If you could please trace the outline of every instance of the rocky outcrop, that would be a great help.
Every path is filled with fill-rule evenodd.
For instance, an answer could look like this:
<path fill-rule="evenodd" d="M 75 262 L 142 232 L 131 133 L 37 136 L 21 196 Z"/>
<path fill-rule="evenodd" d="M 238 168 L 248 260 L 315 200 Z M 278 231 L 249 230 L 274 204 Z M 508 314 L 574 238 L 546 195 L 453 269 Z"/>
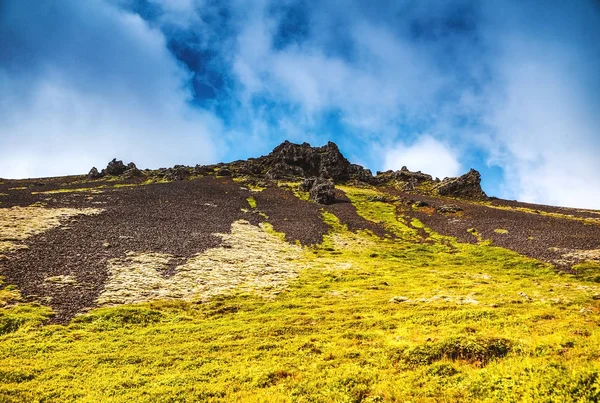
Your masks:
<path fill-rule="evenodd" d="M 113 158 L 113 160 L 109 162 L 106 168 L 102 172 L 103 176 L 105 175 L 118 176 L 124 173 L 127 169 L 127 168 L 121 160 L 116 160 L 116 158 Z"/>
<path fill-rule="evenodd" d="M 481 177 L 479 172 L 473 169 L 472 168 L 469 172 L 459 177 L 451 178 L 446 178 L 435 187 L 435 191 L 440 195 L 457 197 L 478 200 L 482 200 L 487 198 L 487 196 L 480 187 Z"/>
<path fill-rule="evenodd" d="M 359 165 L 352 164 L 344 157 L 335 143 L 331 142 L 321 147 L 313 147 L 307 143 L 297 144 L 286 141 L 274 149 L 269 155 L 258 158 L 252 158 L 246 161 L 237 161 L 229 164 L 233 175 L 259 176 L 272 180 L 296 180 L 314 177 L 330 179 L 336 182 L 343 182 L 354 180 L 372 183 L 374 178 L 370 170 L 364 168 Z"/>
<path fill-rule="evenodd" d="M 106 176 L 121 176 L 124 178 L 131 178 L 136 177 L 144 175 L 136 166 L 132 161 L 127 166 L 120 160 L 116 160 L 116 157 L 108 163 L 106 168 L 99 172 L 96 167 L 92 167 L 92 168 L 87 175 L 89 179 L 99 179 Z"/>
<path fill-rule="evenodd" d="M 403 190 L 414 190 L 419 185 L 426 182 L 433 182 L 433 179 L 431 175 L 425 174 L 420 171 L 415 172 L 409 171 L 405 165 L 398 171 L 389 170 L 384 172 L 377 172 L 376 181 L 379 184 L 394 182 L 399 182 L 403 184 Z"/>
<path fill-rule="evenodd" d="M 333 181 L 329 179 L 318 178 L 316 177 L 312 177 L 310 178 L 306 178 L 299 186 L 299 190 L 306 192 L 309 192 L 310 199 L 318 203 L 323 204 L 333 204 L 335 201 L 335 186 Z"/>
<path fill-rule="evenodd" d="M 92 167 L 92 168 L 87 175 L 89 179 L 98 179 L 102 177 L 102 174 L 98 171 L 96 167 Z"/>
<path fill-rule="evenodd" d="M 332 180 L 327 180 L 320 178 L 313 182 L 313 184 L 309 192 L 310 196 L 310 199 L 320 204 L 333 204 L 335 201 L 335 186 Z"/>

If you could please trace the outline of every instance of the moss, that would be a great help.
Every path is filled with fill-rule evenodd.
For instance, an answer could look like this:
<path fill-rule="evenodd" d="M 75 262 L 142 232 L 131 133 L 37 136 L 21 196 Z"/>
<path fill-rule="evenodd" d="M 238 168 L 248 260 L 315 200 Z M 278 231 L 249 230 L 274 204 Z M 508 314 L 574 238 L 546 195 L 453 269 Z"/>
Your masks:
<path fill-rule="evenodd" d="M 505 357 L 511 349 L 513 342 L 507 339 L 490 337 L 452 337 L 438 342 L 428 343 L 410 348 L 400 353 L 400 359 L 412 365 L 429 365 L 437 361 L 444 359 L 453 360 L 460 360 L 481 365 L 485 365 L 492 360 Z"/>
<path fill-rule="evenodd" d="M 253 197 L 249 197 L 246 199 L 250 207 L 253 209 L 257 207 L 257 203 L 255 199 Z"/>
<path fill-rule="evenodd" d="M 498 234 L 508 234 L 509 232 L 508 230 L 504 229 L 494 229 L 494 232 Z"/>

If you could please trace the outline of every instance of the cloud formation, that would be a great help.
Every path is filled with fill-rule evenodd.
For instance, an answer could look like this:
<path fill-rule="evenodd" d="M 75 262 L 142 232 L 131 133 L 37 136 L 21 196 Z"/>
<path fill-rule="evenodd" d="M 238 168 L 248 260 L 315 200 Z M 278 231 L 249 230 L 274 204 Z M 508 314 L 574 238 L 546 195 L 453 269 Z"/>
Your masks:
<path fill-rule="evenodd" d="M 93 165 L 103 166 L 111 156 L 134 160 L 142 166 L 156 166 L 156 161 L 173 164 L 216 160 L 215 145 L 221 130 L 220 120 L 205 111 L 191 108 L 187 102 L 190 96 L 184 84 L 188 74 L 166 48 L 164 35 L 158 30 L 153 29 L 138 15 L 124 12 L 99 0 L 57 3 L 43 0 L 31 3 L 23 1 L 5 3 L 0 16 L 0 101 L 0 172 L 2 177 L 46 176 L 85 172 Z"/>
<path fill-rule="evenodd" d="M 426 135 L 421 137 L 414 144 L 407 146 L 401 144 L 387 151 L 384 156 L 384 169 L 398 170 L 403 166 L 407 166 L 407 169 L 416 170 L 411 167 L 417 167 L 425 173 L 441 178 L 457 176 L 461 174 L 462 167 L 457 159 L 455 152 L 446 145 L 430 136 Z"/>
<path fill-rule="evenodd" d="M 284 139 L 321 144 L 333 139 L 349 158 L 374 170 L 406 166 L 438 176 L 456 175 L 471 167 L 482 170 L 484 187 L 488 194 L 534 202 L 600 208 L 600 117 L 600 42 L 600 7 L 595 2 L 527 1 L 480 2 L 464 1 L 383 1 L 372 4 L 360 1 L 267 0 L 220 2 L 209 0 L 113 0 L 67 1 L 59 8 L 49 0 L 27 1 L 7 0 L 0 12 L 0 176 L 26 176 L 56 174 L 83 172 L 92 164 L 100 164 L 115 155 L 148 167 L 244 158 L 265 153 Z"/>

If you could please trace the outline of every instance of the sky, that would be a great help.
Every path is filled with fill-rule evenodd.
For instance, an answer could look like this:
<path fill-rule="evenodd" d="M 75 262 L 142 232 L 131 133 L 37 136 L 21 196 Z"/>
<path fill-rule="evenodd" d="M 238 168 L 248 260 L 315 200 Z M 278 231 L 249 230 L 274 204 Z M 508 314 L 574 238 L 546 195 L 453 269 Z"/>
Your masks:
<path fill-rule="evenodd" d="M 148 168 L 215 163 L 265 155 L 282 141 L 307 142 L 317 146 L 333 140 L 349 160 L 376 171 L 406 167 L 439 177 L 456 176 L 474 168 L 482 172 L 482 185 L 488 195 L 544 204 L 600 209 L 600 2 L 593 0 L 504 0 L 494 1 L 426 0 L 330 1 L 295 0 L 0 0 L 0 178 L 42 177 L 86 173 L 92 166 L 103 167 L 114 157 Z"/>

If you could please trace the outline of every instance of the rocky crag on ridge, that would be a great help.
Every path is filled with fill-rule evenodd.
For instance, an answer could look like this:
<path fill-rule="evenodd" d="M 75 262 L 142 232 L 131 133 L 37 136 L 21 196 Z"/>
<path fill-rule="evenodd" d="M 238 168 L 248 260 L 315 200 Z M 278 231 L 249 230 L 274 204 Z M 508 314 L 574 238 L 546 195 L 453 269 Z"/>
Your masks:
<path fill-rule="evenodd" d="M 380 186 L 393 186 L 405 192 L 447 196 L 475 200 L 486 200 L 487 196 L 480 187 L 481 178 L 479 172 L 473 169 L 459 177 L 440 180 L 422 172 L 413 172 L 404 167 L 396 171 L 377 172 L 374 176 L 370 170 L 359 165 L 350 163 L 343 155 L 335 143 L 329 142 L 321 147 L 313 147 L 307 143 L 297 144 L 285 141 L 267 155 L 256 158 L 212 165 L 197 165 L 193 167 L 178 165 L 171 168 L 163 168 L 153 171 L 147 170 L 143 172 L 138 170 L 134 163 L 126 165 L 114 158 L 100 173 L 94 166 L 87 176 L 91 179 L 97 179 L 109 176 L 135 177 L 144 175 L 155 178 L 167 180 L 183 180 L 200 175 L 232 176 L 262 186 L 274 181 L 302 182 L 300 190 L 308 192 L 313 200 L 323 204 L 330 204 L 335 201 L 334 190 L 335 184 L 346 183 Z"/>

